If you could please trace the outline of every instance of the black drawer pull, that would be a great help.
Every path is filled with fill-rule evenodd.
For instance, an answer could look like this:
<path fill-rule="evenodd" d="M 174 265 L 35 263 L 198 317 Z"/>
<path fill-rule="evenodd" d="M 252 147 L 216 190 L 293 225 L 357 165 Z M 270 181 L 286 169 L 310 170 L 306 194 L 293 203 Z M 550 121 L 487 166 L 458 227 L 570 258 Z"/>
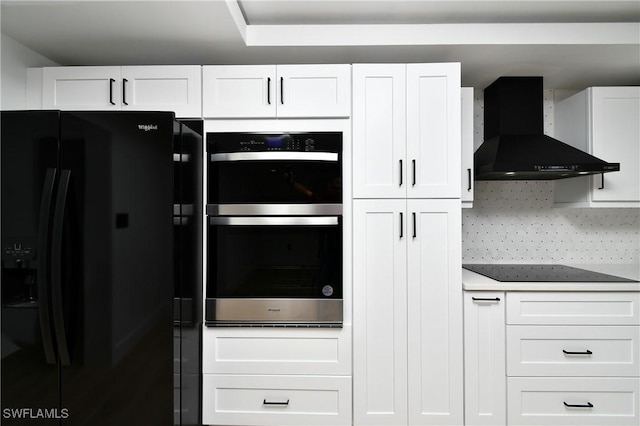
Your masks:
<path fill-rule="evenodd" d="M 563 353 L 567 355 L 591 355 L 593 354 L 592 351 L 588 350 L 582 351 L 567 351 L 563 349 Z"/>
<path fill-rule="evenodd" d="M 472 297 L 473 302 L 474 301 L 487 302 L 500 302 L 501 299 L 497 297 L 495 298 L 484 298 Z"/>
<path fill-rule="evenodd" d="M 286 402 L 280 401 L 267 401 L 265 398 L 263 401 L 263 405 L 272 405 L 281 406 L 285 406 L 289 405 L 289 400 L 286 400 Z"/>
<path fill-rule="evenodd" d="M 585 404 L 569 404 L 565 402 L 563 402 L 565 406 L 565 407 L 572 408 L 592 408 L 595 406 L 589 402 L 588 402 Z"/>

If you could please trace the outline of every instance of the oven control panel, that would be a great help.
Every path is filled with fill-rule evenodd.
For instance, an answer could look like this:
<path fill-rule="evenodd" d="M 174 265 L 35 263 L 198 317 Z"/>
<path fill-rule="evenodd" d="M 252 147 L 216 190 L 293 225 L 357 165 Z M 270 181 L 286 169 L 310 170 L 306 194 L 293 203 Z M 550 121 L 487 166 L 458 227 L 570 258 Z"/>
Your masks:
<path fill-rule="evenodd" d="M 342 150 L 342 133 L 338 132 L 318 132 L 298 133 L 293 132 L 287 133 L 207 133 L 207 153 L 253 152 L 286 151 L 300 152 L 331 152 L 340 153 Z"/>

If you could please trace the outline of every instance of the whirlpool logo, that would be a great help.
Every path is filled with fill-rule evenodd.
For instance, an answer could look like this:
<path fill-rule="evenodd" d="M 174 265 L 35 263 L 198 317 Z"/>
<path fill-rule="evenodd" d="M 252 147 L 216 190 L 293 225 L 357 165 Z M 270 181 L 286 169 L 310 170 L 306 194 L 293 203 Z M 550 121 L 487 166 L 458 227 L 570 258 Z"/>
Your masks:
<path fill-rule="evenodd" d="M 139 124 L 138 127 L 139 130 L 142 130 L 146 132 L 153 130 L 157 130 L 158 129 L 158 125 L 156 124 Z"/>

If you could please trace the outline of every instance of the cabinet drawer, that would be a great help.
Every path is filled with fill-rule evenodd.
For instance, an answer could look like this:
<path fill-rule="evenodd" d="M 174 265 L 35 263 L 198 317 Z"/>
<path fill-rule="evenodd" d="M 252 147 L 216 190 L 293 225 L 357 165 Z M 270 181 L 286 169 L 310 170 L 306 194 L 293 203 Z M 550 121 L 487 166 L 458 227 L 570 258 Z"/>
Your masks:
<path fill-rule="evenodd" d="M 351 375 L 351 328 L 347 326 L 339 329 L 267 328 L 206 328 L 203 332 L 203 372 L 214 374 L 291 374 Z"/>
<path fill-rule="evenodd" d="M 203 423 L 213 425 L 218 424 L 231 425 L 351 425 L 351 377 L 321 376 L 256 376 L 234 375 L 214 375 L 204 374 L 203 379 Z"/>
<path fill-rule="evenodd" d="M 600 292 L 582 293 L 560 292 L 512 292 L 507 295 L 506 314 L 507 324 L 587 325 L 640 325 L 639 307 L 640 303 L 640 293 L 616 292 Z"/>
<path fill-rule="evenodd" d="M 634 326 L 613 327 L 609 326 L 507 326 L 507 376 L 640 376 L 639 351 L 640 327 Z"/>
<path fill-rule="evenodd" d="M 640 421 L 638 405 L 640 386 L 640 379 L 636 378 L 508 378 L 508 425 L 638 425 Z"/>

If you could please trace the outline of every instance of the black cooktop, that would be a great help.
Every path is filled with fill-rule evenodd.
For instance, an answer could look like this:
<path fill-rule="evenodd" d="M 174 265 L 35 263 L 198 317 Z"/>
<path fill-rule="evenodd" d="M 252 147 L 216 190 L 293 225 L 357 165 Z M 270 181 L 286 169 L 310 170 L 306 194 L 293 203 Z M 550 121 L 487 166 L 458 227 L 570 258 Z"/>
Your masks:
<path fill-rule="evenodd" d="M 463 268 L 502 282 L 637 282 L 637 281 L 615 276 L 563 265 L 551 264 L 462 264 Z"/>

